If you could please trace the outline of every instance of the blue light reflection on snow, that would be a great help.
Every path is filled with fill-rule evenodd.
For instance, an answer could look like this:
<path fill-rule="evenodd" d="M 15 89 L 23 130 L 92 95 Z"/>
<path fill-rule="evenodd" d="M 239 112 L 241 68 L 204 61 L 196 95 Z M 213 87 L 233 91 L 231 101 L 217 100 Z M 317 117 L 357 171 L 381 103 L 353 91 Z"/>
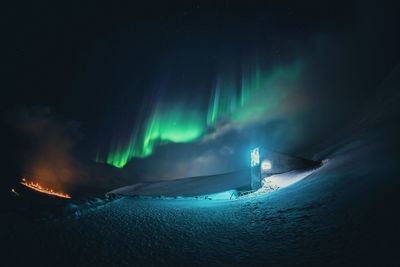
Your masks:
<path fill-rule="evenodd" d="M 201 196 L 212 200 L 225 200 L 236 199 L 237 197 L 237 191 L 235 190 L 227 190 L 229 191 L 220 192 L 212 194 Z"/>

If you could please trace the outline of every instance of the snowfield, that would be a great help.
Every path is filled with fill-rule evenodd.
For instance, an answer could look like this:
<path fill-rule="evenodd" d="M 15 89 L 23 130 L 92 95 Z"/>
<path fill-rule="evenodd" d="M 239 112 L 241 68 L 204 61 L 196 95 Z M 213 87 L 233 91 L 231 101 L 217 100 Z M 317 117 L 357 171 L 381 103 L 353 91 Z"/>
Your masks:
<path fill-rule="evenodd" d="M 222 192 L 242 187 L 250 187 L 250 171 L 246 169 L 246 170 L 218 175 L 194 177 L 165 181 L 161 181 L 137 183 L 113 190 L 109 193 L 134 196 L 138 195 L 145 196 L 160 196 L 160 195 L 173 197 L 180 196 L 197 196 Z"/>
<path fill-rule="evenodd" d="M 317 265 L 321 266 L 366 265 L 379 266 L 383 261 L 386 266 L 396 265 L 398 257 L 398 220 L 396 216 L 399 182 L 393 171 L 397 166 L 390 156 L 385 156 L 386 150 L 370 143 L 358 143 L 333 152 L 328 162 L 305 178 L 285 188 L 268 193 L 263 193 L 231 200 L 213 200 L 201 198 L 170 198 L 119 196 L 92 200 L 82 203 L 68 202 L 55 208 L 58 212 L 42 211 L 40 216 L 29 217 L 30 212 L 6 214 L 6 225 L 2 229 L 1 236 L 6 248 L 5 258 L 16 265 L 27 263 L 42 263 L 42 259 L 53 261 L 58 265 L 78 266 L 270 266 Z"/>

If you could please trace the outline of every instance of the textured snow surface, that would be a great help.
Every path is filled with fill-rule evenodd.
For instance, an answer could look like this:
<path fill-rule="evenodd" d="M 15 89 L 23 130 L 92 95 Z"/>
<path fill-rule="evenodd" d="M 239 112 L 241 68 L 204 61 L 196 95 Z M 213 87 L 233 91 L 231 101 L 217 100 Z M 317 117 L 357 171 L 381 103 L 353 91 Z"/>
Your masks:
<path fill-rule="evenodd" d="M 366 264 L 378 266 L 383 262 L 388 265 L 397 263 L 398 233 L 398 219 L 393 215 L 398 212 L 398 181 L 391 171 L 392 163 L 381 156 L 380 151 L 372 146 L 357 145 L 335 155 L 323 166 L 302 180 L 285 188 L 266 194 L 232 200 L 210 200 L 187 198 L 176 199 L 126 196 L 108 200 L 99 199 L 83 204 L 69 204 L 60 208 L 58 215 L 49 212 L 33 218 L 25 214 L 7 214 L 6 225 L 1 233 L 2 241 L 6 246 L 5 260 L 18 264 L 41 262 L 41 257 L 55 261 L 55 265 L 86 266 L 92 265 L 101 266 L 282 266 L 305 265 L 336 266 Z M 366 164 L 372 160 L 376 163 L 372 165 Z"/>

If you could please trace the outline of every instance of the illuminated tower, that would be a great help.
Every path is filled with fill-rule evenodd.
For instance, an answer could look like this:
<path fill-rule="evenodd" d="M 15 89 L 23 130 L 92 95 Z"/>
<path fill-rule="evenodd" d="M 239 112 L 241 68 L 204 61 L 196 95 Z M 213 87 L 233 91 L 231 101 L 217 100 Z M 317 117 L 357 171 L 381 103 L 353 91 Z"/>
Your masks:
<path fill-rule="evenodd" d="M 251 168 L 251 184 L 252 190 L 256 190 L 260 188 L 261 188 L 261 178 L 260 159 L 260 150 L 258 147 L 251 150 L 251 160 L 250 164 Z"/>

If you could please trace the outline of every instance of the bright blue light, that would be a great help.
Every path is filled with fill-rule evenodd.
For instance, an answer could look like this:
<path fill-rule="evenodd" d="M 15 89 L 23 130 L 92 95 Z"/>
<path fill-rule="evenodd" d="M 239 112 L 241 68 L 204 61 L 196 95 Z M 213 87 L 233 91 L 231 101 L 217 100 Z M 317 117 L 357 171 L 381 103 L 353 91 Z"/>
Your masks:
<path fill-rule="evenodd" d="M 237 198 L 237 191 L 235 190 L 227 190 L 229 191 L 225 191 L 212 194 L 205 196 L 208 198 L 214 200 L 228 200 Z"/>
<path fill-rule="evenodd" d="M 259 149 L 258 147 L 252 150 L 251 151 L 251 167 L 252 167 L 256 166 L 260 164 L 260 156 Z"/>

